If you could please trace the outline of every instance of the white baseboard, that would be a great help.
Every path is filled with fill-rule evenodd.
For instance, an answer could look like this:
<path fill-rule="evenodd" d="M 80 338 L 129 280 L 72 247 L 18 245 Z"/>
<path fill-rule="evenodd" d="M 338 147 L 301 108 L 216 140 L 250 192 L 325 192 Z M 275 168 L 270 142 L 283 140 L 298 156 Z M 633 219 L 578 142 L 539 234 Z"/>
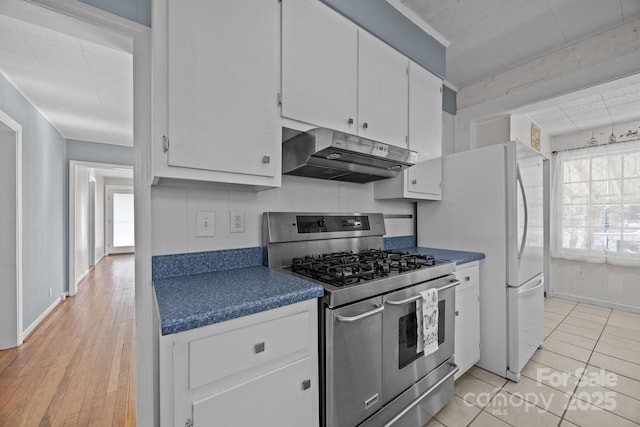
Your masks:
<path fill-rule="evenodd" d="M 61 296 L 55 300 L 53 302 L 31 325 L 23 331 L 21 343 L 35 330 L 46 317 L 61 301 Z"/>
<path fill-rule="evenodd" d="M 556 292 L 553 292 L 551 298 L 555 298 L 567 300 L 571 301 L 576 302 L 586 303 L 603 307 L 616 309 L 629 312 L 640 313 L 640 307 L 616 303 L 590 298 L 575 295 Z"/>
<path fill-rule="evenodd" d="M 89 274 L 90 270 L 90 269 L 81 273 L 80 277 L 76 279 L 76 288 L 78 287 L 85 277 Z"/>

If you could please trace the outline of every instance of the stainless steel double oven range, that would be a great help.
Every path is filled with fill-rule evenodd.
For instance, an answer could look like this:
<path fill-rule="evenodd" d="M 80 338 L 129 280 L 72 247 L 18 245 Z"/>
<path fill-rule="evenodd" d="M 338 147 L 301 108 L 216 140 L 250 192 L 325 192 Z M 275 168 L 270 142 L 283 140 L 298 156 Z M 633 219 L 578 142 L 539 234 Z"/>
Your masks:
<path fill-rule="evenodd" d="M 422 427 L 453 396 L 453 376 L 458 369 L 453 360 L 454 346 L 454 305 L 456 281 L 453 274 L 455 264 L 439 261 L 428 255 L 383 250 L 385 227 L 383 214 L 346 213 L 298 213 L 268 212 L 263 214 L 263 237 L 266 265 L 322 283 L 325 291 L 319 310 L 321 425 L 327 427 L 366 427 L 393 426 Z M 421 301 L 420 292 L 430 288 L 438 288 L 438 350 L 426 356 L 418 347 L 420 337 L 416 307 Z"/>

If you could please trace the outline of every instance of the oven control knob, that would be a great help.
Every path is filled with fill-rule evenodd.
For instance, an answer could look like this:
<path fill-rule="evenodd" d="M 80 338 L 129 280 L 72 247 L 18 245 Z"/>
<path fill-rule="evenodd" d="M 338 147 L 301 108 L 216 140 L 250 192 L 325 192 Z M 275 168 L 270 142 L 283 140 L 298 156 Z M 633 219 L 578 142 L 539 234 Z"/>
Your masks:
<path fill-rule="evenodd" d="M 317 226 L 320 228 L 324 228 L 325 226 L 325 221 L 324 217 L 320 219 L 317 222 Z"/>

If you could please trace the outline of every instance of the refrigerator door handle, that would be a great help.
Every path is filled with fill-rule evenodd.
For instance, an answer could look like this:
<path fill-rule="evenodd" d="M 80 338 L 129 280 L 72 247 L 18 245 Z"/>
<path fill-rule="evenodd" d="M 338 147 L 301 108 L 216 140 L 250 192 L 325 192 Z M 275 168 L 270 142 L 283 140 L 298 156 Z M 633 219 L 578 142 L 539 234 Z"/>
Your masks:
<path fill-rule="evenodd" d="M 514 286 L 507 284 L 508 289 L 509 288 L 516 288 L 521 292 L 526 291 L 537 285 L 539 285 L 539 282 L 544 282 L 544 273 L 541 272 L 532 277 L 525 282 L 519 284 Z"/>
<path fill-rule="evenodd" d="M 527 284 L 523 286 L 518 290 L 518 294 L 521 295 L 529 293 L 534 291 L 538 289 L 544 285 L 544 279 L 541 275 L 528 283 L 534 283 L 538 281 L 536 285 L 533 287 L 529 287 L 527 290 Z"/>
<path fill-rule="evenodd" d="M 526 242 L 528 231 L 528 206 L 525 189 L 521 174 L 519 165 L 516 164 L 517 177 L 517 181 L 521 190 L 524 207 L 524 227 L 522 239 L 518 253 L 518 261 L 520 262 L 523 254 Z"/>

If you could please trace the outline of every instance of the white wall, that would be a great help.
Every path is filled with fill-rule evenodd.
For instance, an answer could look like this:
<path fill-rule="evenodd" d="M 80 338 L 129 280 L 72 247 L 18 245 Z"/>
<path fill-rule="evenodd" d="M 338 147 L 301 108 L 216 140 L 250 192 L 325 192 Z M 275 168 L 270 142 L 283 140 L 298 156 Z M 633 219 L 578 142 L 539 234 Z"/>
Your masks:
<path fill-rule="evenodd" d="M 599 128 L 592 131 L 587 131 L 553 137 L 553 150 L 560 150 L 583 147 L 586 145 L 587 140 L 591 138 L 593 131 L 593 136 L 597 139 L 599 144 L 607 143 L 612 130 L 616 137 L 625 134 L 630 130 L 635 131 L 640 131 L 640 121 L 634 121 L 623 124 L 612 126 L 614 127 Z"/>
<path fill-rule="evenodd" d="M 518 140 L 522 142 L 527 146 L 531 146 L 531 127 L 534 122 L 524 115 L 512 114 L 510 117 L 510 140 Z M 551 138 L 544 129 L 540 129 L 540 153 L 548 158 L 551 156 L 552 148 Z"/>
<path fill-rule="evenodd" d="M 566 260 L 553 258 L 551 264 L 551 272 L 554 294 L 597 303 L 622 306 L 640 311 L 640 267 L 626 267 Z M 586 142 L 591 136 L 593 132 L 589 131 L 553 137 L 551 141 L 553 150 L 560 150 L 585 146 Z M 614 135 L 625 134 L 628 130 L 638 130 L 640 122 L 631 122 L 626 124 L 614 126 Z M 600 143 L 607 141 L 612 129 L 610 128 L 594 129 L 593 133 Z M 579 279 L 579 270 L 583 278 Z"/>
<path fill-rule="evenodd" d="M 478 124 L 476 130 L 476 148 L 484 147 L 497 144 L 502 144 L 507 143 L 510 139 L 510 120 L 508 116 L 506 116 L 484 122 Z"/>
<path fill-rule="evenodd" d="M 531 127 L 533 123 L 529 118 L 524 115 L 518 114 L 512 114 L 507 116 L 501 117 L 478 123 L 476 126 L 476 148 L 507 142 L 511 140 L 518 140 L 528 146 L 531 146 Z M 540 143 L 540 153 L 549 158 L 552 150 L 551 137 L 541 128 Z"/>
<path fill-rule="evenodd" d="M 414 214 L 414 206 L 412 202 L 400 201 L 377 201 L 373 199 L 373 183 L 365 184 L 343 183 L 284 175 L 281 188 L 254 193 L 248 192 L 214 190 L 205 188 L 181 188 L 165 186 L 156 186 L 152 188 L 152 246 L 154 255 L 158 255 L 261 246 L 262 227 L 261 214 L 266 211 L 337 212 L 381 212 L 387 214 Z M 211 211 L 215 213 L 215 237 L 196 237 L 195 233 L 196 211 Z M 387 219 L 385 222 L 387 230 L 386 237 L 414 235 L 414 219 Z M 230 233 L 230 210 L 241 210 L 245 212 L 245 233 Z"/>

